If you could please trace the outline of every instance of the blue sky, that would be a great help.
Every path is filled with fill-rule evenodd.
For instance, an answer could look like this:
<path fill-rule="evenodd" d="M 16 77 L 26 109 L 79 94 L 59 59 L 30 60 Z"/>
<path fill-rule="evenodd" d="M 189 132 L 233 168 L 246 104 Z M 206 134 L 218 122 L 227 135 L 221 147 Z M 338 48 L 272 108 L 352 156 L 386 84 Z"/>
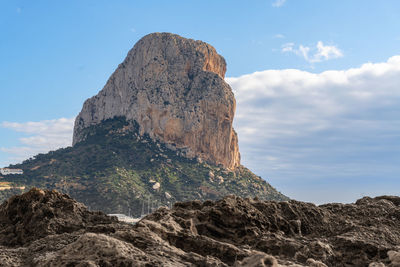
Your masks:
<path fill-rule="evenodd" d="M 96 94 L 130 49 L 143 36 L 152 32 L 170 32 L 211 43 L 228 63 L 227 82 L 231 84 L 237 98 L 237 114 L 235 121 L 243 163 L 284 193 L 296 199 L 321 203 L 331 201 L 350 202 L 364 195 L 399 194 L 400 182 L 400 107 L 400 58 L 400 1 L 345 1 L 295 0 L 231 1 L 100 1 L 15 1 L 0 2 L 0 88 L 2 103 L 0 107 L 0 167 L 20 161 L 33 155 L 70 144 L 73 119 L 79 112 L 85 99 Z"/>

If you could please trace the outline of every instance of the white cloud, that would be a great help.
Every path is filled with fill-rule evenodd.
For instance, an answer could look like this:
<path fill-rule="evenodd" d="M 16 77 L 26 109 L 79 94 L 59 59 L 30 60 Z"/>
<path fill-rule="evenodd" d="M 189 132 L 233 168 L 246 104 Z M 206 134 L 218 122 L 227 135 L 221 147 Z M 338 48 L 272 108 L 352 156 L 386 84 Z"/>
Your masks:
<path fill-rule="evenodd" d="M 74 118 L 59 118 L 61 119 L 47 120 L 36 122 L 27 122 L 23 123 L 13 122 L 2 122 L 0 126 L 18 132 L 22 133 L 27 136 L 19 138 L 20 144 L 19 146 L 11 147 L 2 147 L 0 150 L 11 155 L 10 161 L 16 163 L 33 156 L 39 153 L 43 153 L 63 147 L 71 146 L 72 141 L 72 137 Z"/>
<path fill-rule="evenodd" d="M 338 58 L 343 57 L 343 54 L 341 50 L 334 46 L 324 46 L 323 42 L 321 41 L 320 40 L 317 44 L 317 50 L 318 50 L 314 57 L 315 62 L 318 62 L 324 60 L 328 60 L 334 58 Z"/>
<path fill-rule="evenodd" d="M 276 34 L 272 37 L 276 39 L 282 39 L 286 37 L 282 34 Z"/>
<path fill-rule="evenodd" d="M 285 52 L 293 52 L 294 50 L 294 43 L 286 43 L 282 45 L 282 50 L 280 51 Z"/>
<path fill-rule="evenodd" d="M 302 57 L 307 61 L 311 63 L 314 63 L 328 60 L 343 57 L 343 53 L 340 49 L 335 46 L 331 45 L 324 45 L 322 41 L 318 41 L 315 47 L 312 48 L 307 46 L 300 45 L 296 49 L 294 43 L 286 43 L 282 45 L 281 50 L 284 53 L 290 52 Z"/>
<path fill-rule="evenodd" d="M 235 119 L 235 128 L 238 133 L 243 163 L 275 184 L 284 186 L 284 181 L 304 181 L 314 179 L 330 180 L 359 177 L 369 178 L 373 176 L 381 179 L 400 173 L 400 166 L 396 163 L 400 158 L 400 56 L 395 56 L 382 63 L 367 63 L 357 68 L 327 71 L 318 74 L 294 69 L 268 70 L 226 79 L 233 89 L 238 104 Z M 332 52 L 321 49 L 321 57 Z M 332 191 L 337 197 L 341 195 L 336 191 Z M 289 50 L 293 46 L 289 44 L 285 48 Z M 302 199 L 298 195 L 291 195 Z M 307 194 L 312 195 L 308 189 Z"/>
<path fill-rule="evenodd" d="M 273 7 L 278 7 L 278 8 L 284 5 L 286 1 L 287 0 L 275 0 L 272 4 Z"/>

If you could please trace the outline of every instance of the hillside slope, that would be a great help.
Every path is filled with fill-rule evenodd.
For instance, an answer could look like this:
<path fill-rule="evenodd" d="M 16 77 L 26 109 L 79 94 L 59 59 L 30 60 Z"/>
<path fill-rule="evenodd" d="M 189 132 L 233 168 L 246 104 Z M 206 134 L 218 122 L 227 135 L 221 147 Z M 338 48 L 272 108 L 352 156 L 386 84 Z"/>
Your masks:
<path fill-rule="evenodd" d="M 256 197 L 266 200 L 289 200 L 285 196 L 275 190 L 272 186 L 243 166 L 238 167 L 235 171 L 229 171 L 219 166 L 208 164 L 197 158 L 191 159 L 181 156 L 182 151 L 169 149 L 163 144 L 153 140 L 146 135 L 140 137 L 137 124 L 122 117 L 118 117 L 85 129 L 86 139 L 72 147 L 61 149 L 44 154 L 40 154 L 22 163 L 10 167 L 24 169 L 24 175 L 11 175 L 3 177 L 2 182 L 14 187 L 23 187 L 27 190 L 32 187 L 55 189 L 68 194 L 79 201 L 84 203 L 91 209 L 101 210 L 107 213 L 123 213 L 138 216 L 149 213 L 159 206 L 171 206 L 175 201 L 194 200 L 218 199 L 229 194 L 234 194 L 241 197 Z M 4 201 L 7 197 L 21 191 L 14 189 L 0 191 L 0 201 Z"/>

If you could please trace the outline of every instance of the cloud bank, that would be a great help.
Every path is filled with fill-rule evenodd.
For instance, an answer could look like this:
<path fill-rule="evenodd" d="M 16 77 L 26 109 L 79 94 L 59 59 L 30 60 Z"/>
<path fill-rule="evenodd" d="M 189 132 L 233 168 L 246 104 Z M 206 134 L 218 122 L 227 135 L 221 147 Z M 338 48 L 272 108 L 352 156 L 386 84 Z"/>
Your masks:
<path fill-rule="evenodd" d="M 400 108 L 400 56 L 395 56 L 383 63 L 367 63 L 358 68 L 339 71 L 327 71 L 317 74 L 294 69 L 276 70 L 268 70 L 226 79 L 233 89 L 237 102 L 237 109 L 235 119 L 235 127 L 238 133 L 243 163 L 267 178 L 272 177 L 277 185 L 283 181 L 319 181 L 323 179 L 344 179 L 349 183 L 355 178 L 371 179 L 397 176 L 400 171 Z"/>
<path fill-rule="evenodd" d="M 25 136 L 18 139 L 21 145 L 13 147 L 1 147 L 0 150 L 10 155 L 10 161 L 14 163 L 20 162 L 39 153 L 43 153 L 63 147 L 71 146 L 72 142 L 72 136 L 74 120 L 76 118 L 59 118 L 61 119 L 47 120 L 36 122 L 27 122 L 23 123 L 13 122 L 2 122 L 0 126 L 23 134 Z"/>

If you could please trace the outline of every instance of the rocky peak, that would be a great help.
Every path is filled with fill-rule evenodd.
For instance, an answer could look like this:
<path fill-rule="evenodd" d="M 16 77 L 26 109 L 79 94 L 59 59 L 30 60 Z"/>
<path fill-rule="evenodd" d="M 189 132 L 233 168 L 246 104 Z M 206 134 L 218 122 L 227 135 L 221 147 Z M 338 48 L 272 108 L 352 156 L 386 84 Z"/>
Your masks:
<path fill-rule="evenodd" d="M 224 80 L 226 65 L 224 58 L 218 54 L 212 46 L 203 42 L 184 38 L 174 34 L 166 33 L 153 33 L 142 38 L 129 52 L 125 59 L 111 76 L 102 90 L 95 96 L 85 101 L 82 110 L 75 120 L 73 145 L 85 139 L 82 129 L 98 124 L 107 119 L 122 115 L 128 120 L 134 120 L 139 124 L 140 134 L 148 133 L 151 138 L 165 143 L 177 148 L 184 149 L 187 157 L 198 157 L 216 164 L 220 164 L 229 169 L 233 169 L 240 165 L 240 159 L 237 136 L 232 126 L 235 109 L 235 99 L 230 87 Z"/>

